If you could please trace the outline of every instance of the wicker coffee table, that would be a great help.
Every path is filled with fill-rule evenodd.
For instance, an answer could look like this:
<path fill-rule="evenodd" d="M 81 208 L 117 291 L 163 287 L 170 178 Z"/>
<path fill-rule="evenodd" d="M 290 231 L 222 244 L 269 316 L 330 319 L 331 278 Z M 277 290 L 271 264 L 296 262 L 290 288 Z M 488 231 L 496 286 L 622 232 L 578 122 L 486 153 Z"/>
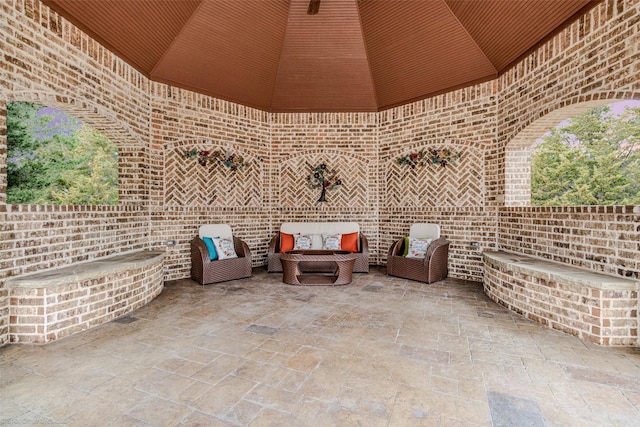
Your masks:
<path fill-rule="evenodd" d="M 281 258 L 283 269 L 283 282 L 292 285 L 345 285 L 352 282 L 353 267 L 357 256 L 353 252 L 343 251 L 309 250 L 296 250 L 282 253 Z M 325 264 L 328 262 L 332 262 L 336 264 L 336 268 L 332 275 L 314 274 L 302 273 L 298 265 L 303 262 L 307 265 L 313 265 L 314 263 Z"/>

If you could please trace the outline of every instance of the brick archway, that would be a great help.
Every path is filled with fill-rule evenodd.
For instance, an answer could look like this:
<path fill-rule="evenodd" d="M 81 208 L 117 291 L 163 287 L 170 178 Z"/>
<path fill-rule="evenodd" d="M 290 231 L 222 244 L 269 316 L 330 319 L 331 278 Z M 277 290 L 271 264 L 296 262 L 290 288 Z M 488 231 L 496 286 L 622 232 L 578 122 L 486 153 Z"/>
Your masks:
<path fill-rule="evenodd" d="M 640 99 L 640 94 L 625 92 L 621 92 L 612 97 L 610 93 L 603 94 L 600 98 L 595 96 L 588 100 L 577 99 L 575 103 L 566 104 L 561 102 L 555 108 L 537 119 L 525 124 L 512 140 L 507 143 L 505 151 L 505 206 L 530 206 L 531 196 L 531 157 L 535 141 L 547 132 L 567 118 L 580 114 L 596 107 L 626 100 L 635 100 Z"/>
<path fill-rule="evenodd" d="M 1 110 L 6 111 L 6 102 L 29 102 L 55 108 L 71 115 L 102 133 L 118 147 L 118 194 L 119 204 L 132 204 L 137 205 L 142 200 L 147 198 L 143 183 L 147 178 L 144 172 L 147 168 L 148 149 L 132 130 L 129 125 L 116 118 L 116 114 L 111 112 L 103 107 L 88 101 L 41 91 L 25 91 L 10 92 L 2 102 Z M 1 202 L 6 204 L 6 175 L 2 174 L 0 178 Z"/>
<path fill-rule="evenodd" d="M 63 96 L 48 92 L 28 91 L 19 91 L 8 94 L 5 102 L 15 101 L 18 102 L 29 102 L 55 108 L 71 115 L 100 131 L 120 147 L 134 147 L 142 148 L 143 144 L 136 138 L 128 125 L 118 120 L 115 115 L 104 108 L 85 100 L 81 100 L 68 96 Z"/>

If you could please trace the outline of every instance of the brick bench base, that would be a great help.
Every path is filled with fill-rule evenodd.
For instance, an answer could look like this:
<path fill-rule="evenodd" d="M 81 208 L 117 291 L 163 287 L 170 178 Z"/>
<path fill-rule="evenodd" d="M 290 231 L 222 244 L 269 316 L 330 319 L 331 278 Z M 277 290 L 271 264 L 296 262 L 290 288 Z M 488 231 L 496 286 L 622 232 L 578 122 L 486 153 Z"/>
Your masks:
<path fill-rule="evenodd" d="M 640 342 L 638 337 L 640 320 L 638 316 L 639 306 L 638 293 L 640 282 L 619 277 L 596 273 L 583 269 L 524 255 L 501 252 L 484 252 L 484 292 L 494 301 L 527 318 L 593 343 L 605 346 L 639 346 Z"/>
<path fill-rule="evenodd" d="M 163 278 L 163 252 L 141 251 L 78 264 L 62 268 L 48 270 L 8 279 L 5 284 L 9 291 L 9 342 L 46 343 L 82 331 L 115 319 L 149 302 L 162 291 L 164 283 Z"/>

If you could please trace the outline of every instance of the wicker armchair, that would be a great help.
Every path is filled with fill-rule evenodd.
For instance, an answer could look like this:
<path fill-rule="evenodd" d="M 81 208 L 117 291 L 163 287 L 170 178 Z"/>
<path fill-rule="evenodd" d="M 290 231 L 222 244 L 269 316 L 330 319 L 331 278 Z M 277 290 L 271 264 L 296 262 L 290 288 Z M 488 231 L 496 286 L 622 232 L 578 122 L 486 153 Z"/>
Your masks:
<path fill-rule="evenodd" d="M 387 274 L 390 275 L 423 282 L 432 283 L 446 278 L 448 274 L 448 260 L 449 242 L 444 238 L 440 236 L 440 229 L 438 225 L 432 224 L 413 224 L 409 233 L 410 237 L 419 238 L 427 238 L 436 239 L 429 245 L 424 259 L 418 258 L 409 258 L 402 255 L 404 248 L 405 240 L 402 238 L 393 243 L 388 251 L 387 266 Z"/>
<path fill-rule="evenodd" d="M 191 278 L 202 285 L 250 277 L 252 273 L 251 260 L 251 253 L 247 244 L 238 237 L 232 236 L 230 226 L 223 224 L 208 224 L 200 227 L 199 234 L 191 242 Z M 238 257 L 229 259 L 211 261 L 208 250 L 201 237 L 219 237 L 232 237 L 235 251 Z"/>

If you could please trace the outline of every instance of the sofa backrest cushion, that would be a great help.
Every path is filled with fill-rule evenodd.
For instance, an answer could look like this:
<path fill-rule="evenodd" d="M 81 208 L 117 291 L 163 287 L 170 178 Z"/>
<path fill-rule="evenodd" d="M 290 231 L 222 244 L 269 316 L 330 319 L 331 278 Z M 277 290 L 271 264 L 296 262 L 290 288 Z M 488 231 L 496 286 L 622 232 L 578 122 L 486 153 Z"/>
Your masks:
<path fill-rule="evenodd" d="M 423 239 L 436 239 L 440 237 L 440 227 L 438 224 L 420 223 L 415 223 L 410 226 L 409 236 L 414 238 Z"/>
<path fill-rule="evenodd" d="M 286 222 L 281 225 L 280 231 L 289 234 L 296 234 L 298 233 L 311 235 L 316 234 L 320 235 L 325 234 L 344 234 L 356 232 L 359 232 L 359 224 L 354 222 Z"/>
<path fill-rule="evenodd" d="M 199 227 L 199 237 L 212 237 L 210 238 L 216 237 L 232 239 L 232 231 L 230 226 L 226 224 L 206 224 Z"/>

